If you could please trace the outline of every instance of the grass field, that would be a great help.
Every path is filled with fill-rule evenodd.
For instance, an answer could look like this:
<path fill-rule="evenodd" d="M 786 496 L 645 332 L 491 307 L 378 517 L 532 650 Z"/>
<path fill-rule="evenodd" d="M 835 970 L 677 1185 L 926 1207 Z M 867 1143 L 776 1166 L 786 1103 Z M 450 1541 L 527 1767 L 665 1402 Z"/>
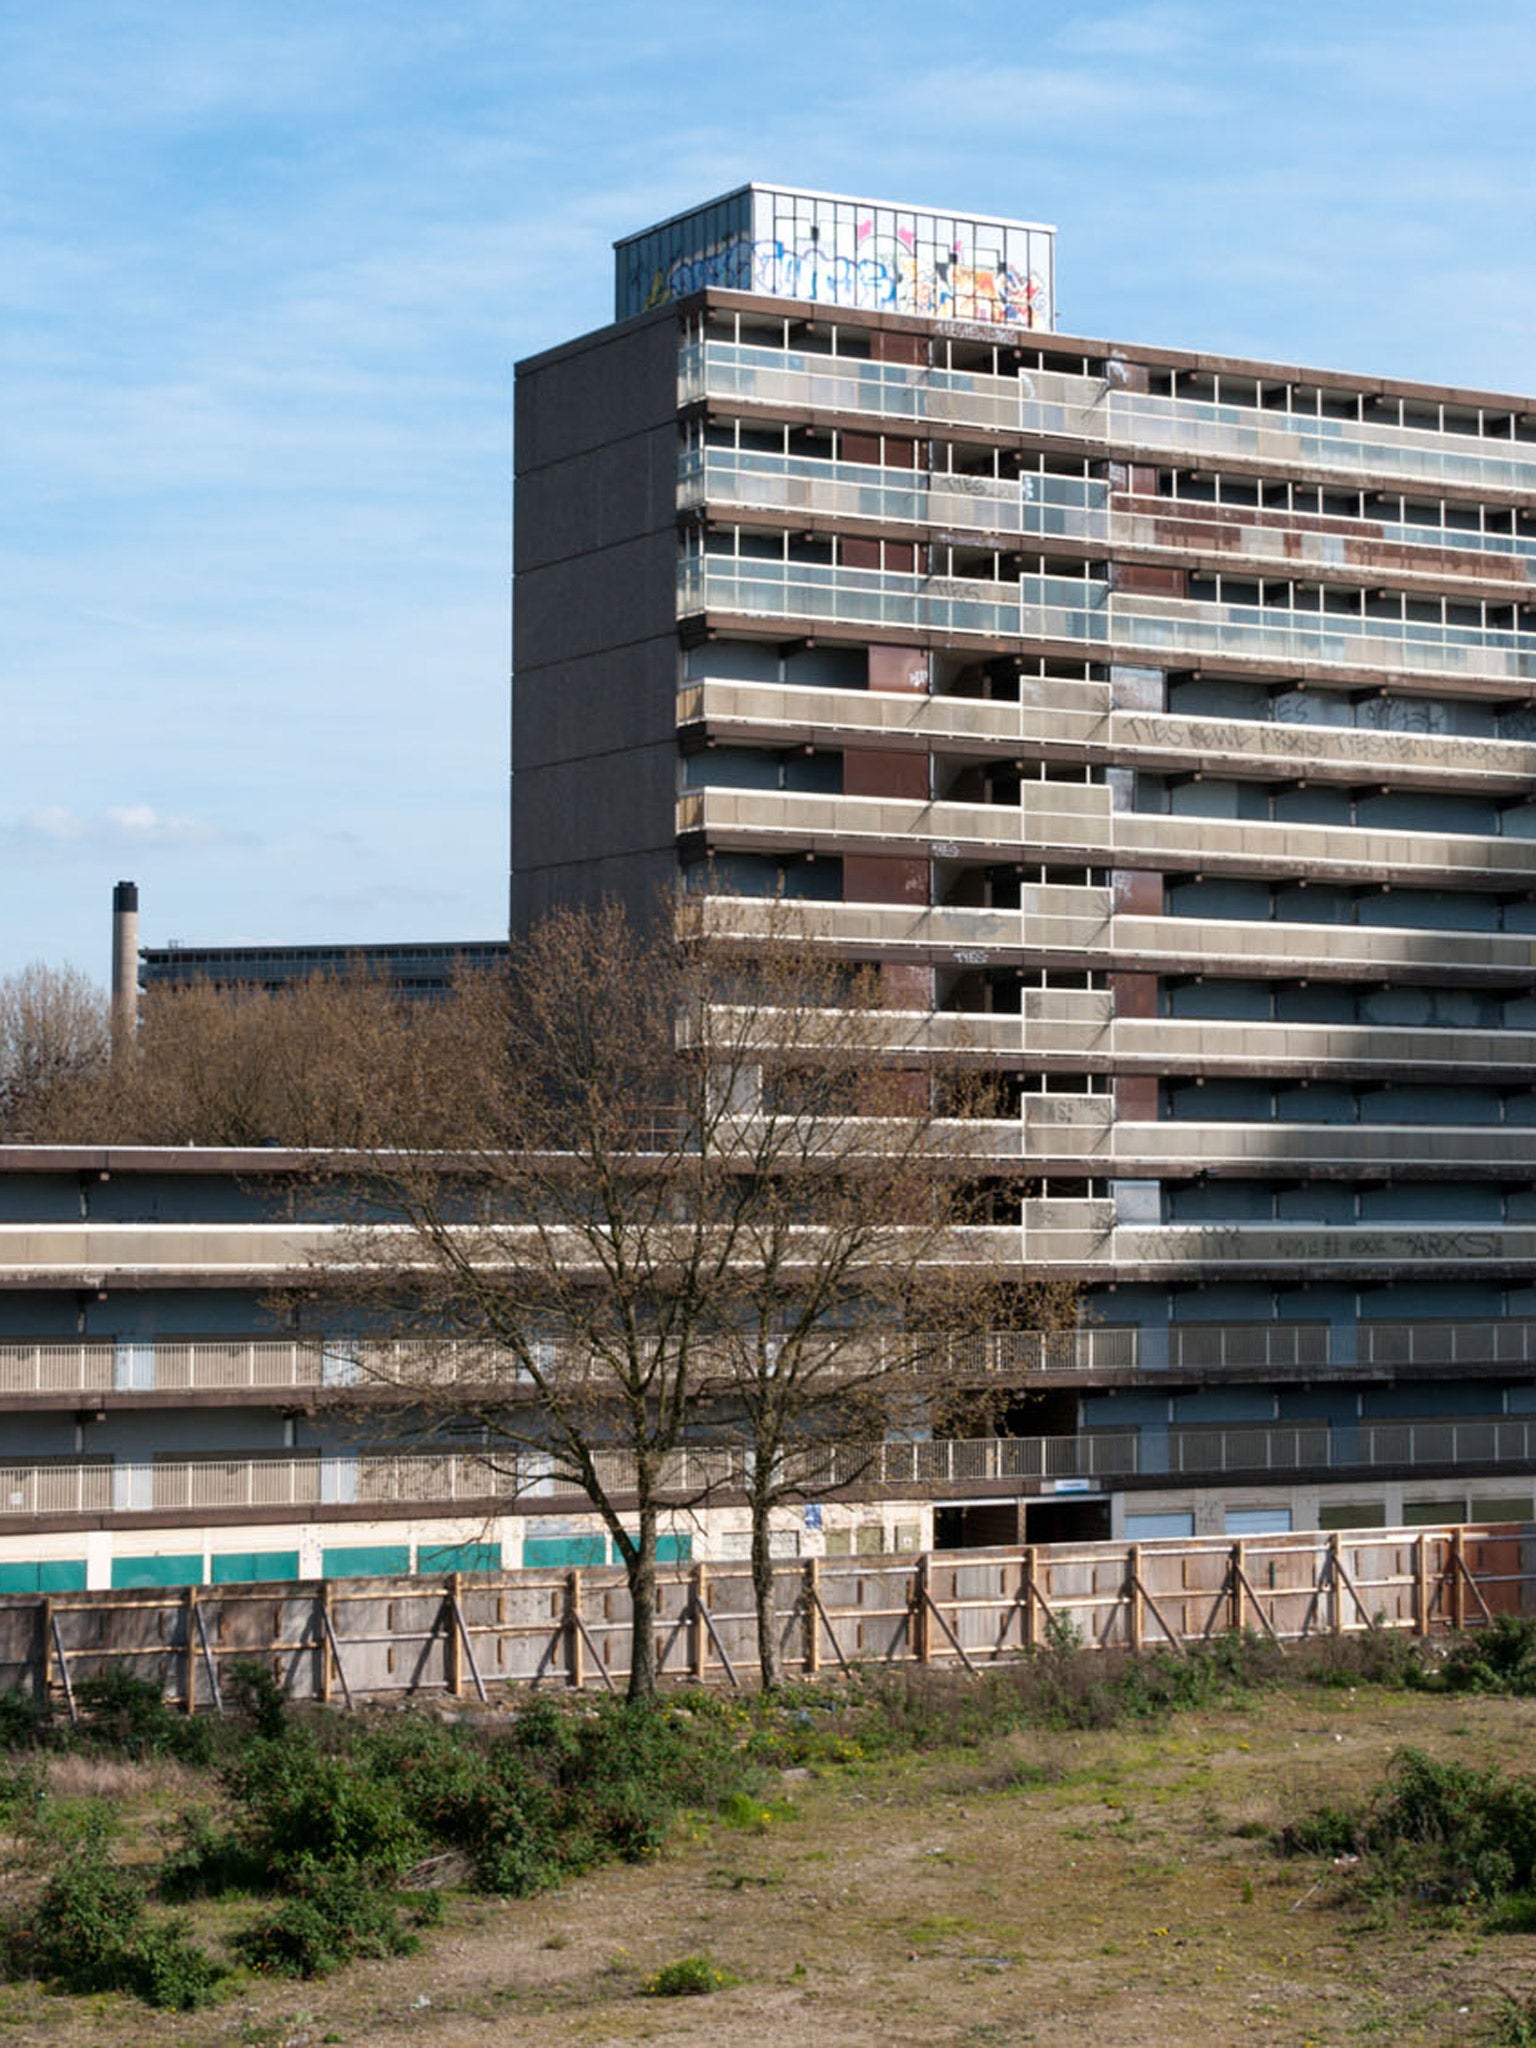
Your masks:
<path fill-rule="evenodd" d="M 1380 1899 L 1362 1892 L 1354 1866 L 1276 1852 L 1275 1830 L 1319 1805 L 1364 1796 L 1405 1743 L 1439 1758 L 1521 1772 L 1536 1768 L 1536 1700 L 1281 1683 L 1240 1702 L 1097 1730 L 1032 1729 L 958 1748 L 767 1772 L 757 1795 L 729 1799 L 723 1816 L 683 1820 L 662 1858 L 608 1866 L 529 1900 L 449 1893 L 444 1922 L 413 1956 L 357 1963 L 318 1984 L 235 1976 L 213 2008 L 191 2014 L 156 2012 L 116 1995 L 64 1997 L 24 1981 L 0 1986 L 0 2043 L 364 2044 L 616 2043 L 803 2044 L 1156 2044 L 1520 2044 L 1513 2005 L 1536 1995 L 1536 1934 L 1494 1932 L 1477 1906 Z M 106 1795 L 132 1816 L 122 1853 L 150 1858 L 194 1780 L 177 1764 L 67 1754 L 48 1763 L 55 1796 Z M 645 1980 L 666 1964 L 703 1954 L 729 1982 L 706 1997 L 647 1997 Z M 216 1945 L 234 1924 L 232 1905 L 215 1899 L 191 1907 L 196 1932 Z"/>

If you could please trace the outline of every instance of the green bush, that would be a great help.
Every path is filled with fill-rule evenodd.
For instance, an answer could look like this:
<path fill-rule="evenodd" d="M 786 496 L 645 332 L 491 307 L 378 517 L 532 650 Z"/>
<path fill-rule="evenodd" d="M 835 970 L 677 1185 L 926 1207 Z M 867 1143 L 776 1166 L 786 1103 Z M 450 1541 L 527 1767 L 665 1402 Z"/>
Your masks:
<path fill-rule="evenodd" d="M 1495 1902 L 1536 1890 L 1536 1779 L 1437 1761 L 1408 1748 L 1395 1756 L 1386 1783 L 1357 1811 L 1326 1807 L 1282 1830 L 1279 1845 L 1284 1852 L 1360 1858 L 1362 1879 L 1372 1887 L 1429 1900 Z"/>
<path fill-rule="evenodd" d="M 46 1740 L 50 1730 L 50 1716 L 47 1705 L 33 1692 L 14 1685 L 0 1690 L 0 1749 L 16 1750 L 35 1746 Z"/>
<path fill-rule="evenodd" d="M 302 1978 L 322 1977 L 355 1958 L 396 1956 L 413 1951 L 418 1940 L 402 1926 L 399 1906 L 391 1896 L 374 1888 L 361 1872 L 317 1864 L 292 1872 L 293 1893 L 275 1911 L 261 1918 L 237 1940 L 237 1949 L 252 1967 L 267 1973 Z"/>
<path fill-rule="evenodd" d="M 1500 1615 L 1486 1628 L 1460 1637 L 1451 1647 L 1438 1672 L 1424 1680 L 1425 1688 L 1461 1693 L 1484 1693 L 1529 1696 L 1536 1694 L 1536 1620 Z"/>
<path fill-rule="evenodd" d="M 227 1669 L 223 1678 L 223 1692 L 236 1714 L 249 1722 L 258 1736 L 268 1739 L 280 1738 L 288 1726 L 288 1701 L 283 1689 L 267 1667 L 253 1660 L 241 1660 Z"/>
<path fill-rule="evenodd" d="M 81 1681 L 74 1690 L 82 1716 L 78 1737 L 92 1744 L 109 1747 L 133 1758 L 168 1755 L 203 1766 L 212 1759 L 215 1743 L 212 1725 L 206 1720 L 171 1710 L 158 1684 L 120 1671 Z"/>
<path fill-rule="evenodd" d="M 224 1973 L 212 1957 L 190 1940 L 184 1921 L 149 1919 L 144 1883 L 135 1875 L 110 1863 L 105 1828 L 81 1840 L 61 1858 L 45 1885 L 26 1929 L 11 1929 L 7 1945 L 13 1970 L 57 1982 L 72 1992 L 127 1991 L 156 2007 L 188 2011 L 210 2002 Z"/>
<path fill-rule="evenodd" d="M 286 1880 L 294 1871 L 320 1865 L 359 1873 L 373 1880 L 394 1880 L 423 1852 L 424 1839 L 407 1812 L 400 1784 L 392 1777 L 375 1775 L 346 1755 L 324 1753 L 309 1730 L 293 1730 L 278 1740 L 253 1737 L 221 1775 L 237 1809 L 233 1832 L 237 1846 L 274 1880 Z"/>

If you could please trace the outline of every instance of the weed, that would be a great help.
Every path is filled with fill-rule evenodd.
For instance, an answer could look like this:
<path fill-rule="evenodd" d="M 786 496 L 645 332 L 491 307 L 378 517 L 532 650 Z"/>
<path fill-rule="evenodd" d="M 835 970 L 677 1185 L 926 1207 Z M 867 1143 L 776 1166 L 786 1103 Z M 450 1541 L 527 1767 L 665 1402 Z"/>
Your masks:
<path fill-rule="evenodd" d="M 1536 1999 L 1518 1999 L 1506 1993 L 1496 2021 L 1496 2030 L 1489 2038 L 1489 2048 L 1536 2048 Z"/>
<path fill-rule="evenodd" d="M 706 1995 L 741 1982 L 737 1975 L 716 1965 L 708 1955 L 700 1953 L 686 1956 L 665 1965 L 642 1981 L 642 1995 L 654 1997 L 670 1997 Z"/>

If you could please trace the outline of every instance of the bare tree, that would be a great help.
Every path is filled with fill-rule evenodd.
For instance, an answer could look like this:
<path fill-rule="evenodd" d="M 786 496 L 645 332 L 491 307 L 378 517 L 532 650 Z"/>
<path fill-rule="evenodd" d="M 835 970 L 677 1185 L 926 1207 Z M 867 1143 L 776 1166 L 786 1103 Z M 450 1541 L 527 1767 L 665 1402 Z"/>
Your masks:
<path fill-rule="evenodd" d="M 443 1076 L 453 1074 L 457 1044 L 474 1041 L 479 1027 L 480 977 L 467 972 L 441 1002 L 416 1000 L 360 969 L 309 978 L 277 991 L 222 988 L 207 981 L 147 992 L 134 1041 L 112 1060 L 83 1061 L 75 1085 L 49 1093 L 39 1119 L 49 1137 L 123 1143 L 245 1146 L 275 1143 L 296 1148 L 367 1145 L 384 1129 L 402 1146 L 451 1140 L 460 1105 Z"/>
<path fill-rule="evenodd" d="M 757 937 L 748 956 L 700 940 L 669 915 L 640 926 L 612 907 L 554 912 L 516 952 L 497 1018 L 485 1004 L 476 1041 L 461 1041 L 447 1087 L 459 1131 L 452 1151 L 373 1147 L 359 1186 L 377 1216 L 352 1230 L 327 1281 L 441 1341 L 404 1365 L 377 1369 L 411 1395 L 418 1414 L 473 1416 L 497 1447 L 488 1457 L 506 1491 L 552 1475 L 582 1490 L 602 1520 L 626 1569 L 635 1621 L 629 1687 L 634 1697 L 654 1689 L 657 1530 L 666 1510 L 744 1488 L 750 1505 L 765 1681 L 777 1678 L 768 1534 L 773 1509 L 825 1486 L 816 1466 L 833 1438 L 866 1458 L 891 1416 L 925 1395 L 941 1354 L 938 1335 L 975 1319 L 998 1234 L 965 1229 L 964 1186 L 997 1168 L 985 1123 L 938 1113 L 930 1075 L 918 1076 L 878 1010 L 874 979 L 832 965 L 786 936 Z"/>
<path fill-rule="evenodd" d="M 78 1113 L 78 1106 L 105 1072 L 111 1056 L 110 1011 L 106 995 L 77 969 L 36 963 L 0 980 L 0 1142 L 43 1142 L 65 1135 Z"/>

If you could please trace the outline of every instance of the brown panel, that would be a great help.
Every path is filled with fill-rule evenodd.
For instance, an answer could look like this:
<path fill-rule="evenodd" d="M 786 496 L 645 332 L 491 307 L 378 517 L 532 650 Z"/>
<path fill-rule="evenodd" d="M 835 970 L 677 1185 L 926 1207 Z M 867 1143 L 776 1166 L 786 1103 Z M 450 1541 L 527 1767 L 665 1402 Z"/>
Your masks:
<path fill-rule="evenodd" d="M 929 688 L 930 666 L 926 650 L 903 646 L 871 644 L 868 649 L 868 685 L 871 690 L 900 692 L 910 694 L 926 694 Z"/>
<path fill-rule="evenodd" d="M 906 573 L 915 573 L 917 566 L 917 550 L 914 543 L 886 541 L 884 545 L 884 566 L 886 570 Z"/>
<path fill-rule="evenodd" d="M 887 467 L 918 468 L 917 442 L 888 436 L 883 441 L 883 461 Z"/>
<path fill-rule="evenodd" d="M 919 334 L 893 332 L 876 329 L 871 332 L 871 357 L 876 360 L 912 364 L 924 364 L 928 359 L 928 347 L 926 337 Z"/>
<path fill-rule="evenodd" d="M 1113 588 L 1129 593 L 1144 593 L 1182 597 L 1187 595 L 1188 580 L 1187 571 L 1180 568 L 1118 562 L 1112 565 L 1111 581 Z"/>
<path fill-rule="evenodd" d="M 895 797 L 926 801 L 929 795 L 929 756 L 924 753 L 908 753 L 871 749 L 844 749 L 843 794 L 857 796 Z"/>
<path fill-rule="evenodd" d="M 900 857 L 856 854 L 843 856 L 843 900 L 853 902 L 927 905 L 929 898 L 929 862 Z"/>
<path fill-rule="evenodd" d="M 1137 870 L 1115 870 L 1112 875 L 1114 906 L 1117 912 L 1139 915 L 1161 915 L 1164 908 L 1164 878 L 1160 872 Z"/>
<path fill-rule="evenodd" d="M 878 465 L 881 460 L 881 437 L 877 434 L 844 431 L 839 439 L 839 455 L 842 460 L 861 464 Z"/>
<path fill-rule="evenodd" d="M 1155 466 L 1141 465 L 1131 465 L 1129 473 L 1129 488 L 1136 495 L 1158 495 L 1159 471 Z"/>
<path fill-rule="evenodd" d="M 1112 974 L 1109 979 L 1114 1015 L 1118 1017 L 1152 1018 L 1157 1015 L 1159 977 L 1148 974 Z"/>
<path fill-rule="evenodd" d="M 878 540 L 844 535 L 839 544 L 839 554 L 842 565 L 849 567 L 878 569 L 881 565 L 880 557 L 881 545 Z"/>
<path fill-rule="evenodd" d="M 1114 1083 L 1115 1118 L 1121 1121 L 1152 1122 L 1158 1119 L 1158 1078 L 1154 1075 L 1138 1076 L 1117 1076 Z"/>
<path fill-rule="evenodd" d="M 880 987 L 884 1006 L 893 1009 L 929 1011 L 933 1006 L 933 973 L 931 969 L 909 965 L 885 964 L 880 969 Z"/>

